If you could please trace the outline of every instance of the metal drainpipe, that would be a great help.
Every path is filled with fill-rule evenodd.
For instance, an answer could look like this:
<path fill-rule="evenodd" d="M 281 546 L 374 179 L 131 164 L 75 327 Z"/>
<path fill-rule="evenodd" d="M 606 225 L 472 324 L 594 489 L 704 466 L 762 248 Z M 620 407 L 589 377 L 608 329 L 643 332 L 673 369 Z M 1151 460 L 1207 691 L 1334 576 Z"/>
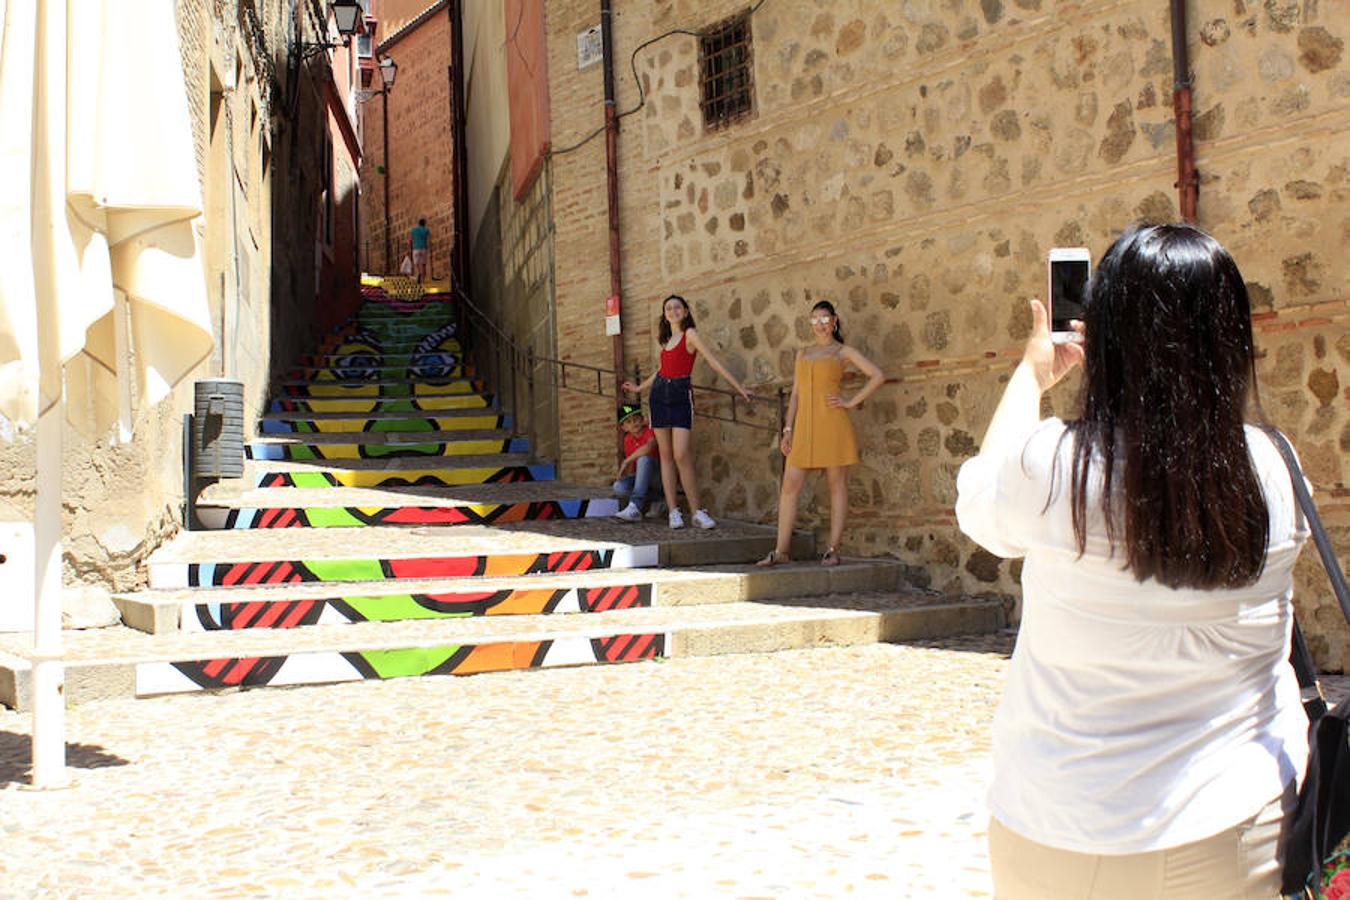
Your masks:
<path fill-rule="evenodd" d="M 389 86 L 384 84 L 381 92 L 383 155 L 384 176 L 383 181 L 383 199 L 385 274 L 393 274 L 401 271 L 392 262 L 392 246 L 390 200 L 390 187 L 391 169 L 389 157 L 388 116 Z"/>
<path fill-rule="evenodd" d="M 604 94 L 605 98 L 606 158 L 608 198 L 610 296 L 619 298 L 618 311 L 621 316 L 622 302 L 617 145 L 618 127 L 615 93 L 615 78 L 612 53 L 611 0 L 601 0 L 601 14 Z M 624 355 L 623 336 L 621 332 L 613 336 L 613 367 L 615 371 L 615 410 L 623 404 L 623 395 L 619 385 L 623 379 L 624 367 Z M 622 443 L 620 438 L 619 446 L 621 451 Z"/>
<path fill-rule="evenodd" d="M 1198 177 L 1196 172 L 1192 134 L 1192 98 L 1186 38 L 1186 20 L 1184 0 L 1170 0 L 1170 12 L 1174 77 L 1173 100 L 1176 130 L 1179 202 L 1181 218 L 1190 224 L 1196 221 L 1198 197 Z"/>

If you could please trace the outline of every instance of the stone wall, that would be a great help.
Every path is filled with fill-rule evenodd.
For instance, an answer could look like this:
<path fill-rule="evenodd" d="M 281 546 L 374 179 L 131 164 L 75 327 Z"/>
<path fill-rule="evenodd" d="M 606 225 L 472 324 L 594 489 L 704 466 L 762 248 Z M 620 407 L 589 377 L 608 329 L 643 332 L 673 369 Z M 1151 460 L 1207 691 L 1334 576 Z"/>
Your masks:
<path fill-rule="evenodd" d="M 753 16 L 754 115 L 723 130 L 704 130 L 700 112 L 696 39 L 667 36 L 635 56 L 645 104 L 623 122 L 620 147 L 627 354 L 649 372 L 656 359 L 651 333 L 661 297 L 674 290 L 692 299 L 700 330 L 737 374 L 768 392 L 787 384 L 810 304 L 825 297 L 839 306 L 847 339 L 880 363 L 893 381 L 855 415 L 864 454 L 850 481 L 854 512 L 845 551 L 898 556 L 918 582 L 949 591 L 1017 592 L 1018 564 L 990 557 L 958 533 L 952 513 L 955 471 L 975 451 L 1029 325 L 1025 299 L 1043 292 L 1045 250 L 1054 245 L 1086 245 L 1098 255 L 1130 220 L 1176 220 L 1176 173 L 1169 21 L 1166 4 L 1127 0 L 1057 4 L 1046 0 L 915 2 L 767 0 Z M 1350 548 L 1347 490 L 1350 276 L 1336 253 L 1350 235 L 1350 153 L 1342 137 L 1350 123 L 1350 75 L 1343 57 L 1350 21 L 1344 1 L 1188 3 L 1202 225 L 1214 231 L 1239 259 L 1256 303 L 1266 408 L 1299 444 L 1330 524 Z M 603 138 L 553 160 L 559 346 L 581 361 L 609 364 L 600 311 L 607 288 Z M 714 512 L 766 520 L 775 514 L 778 458 L 763 432 L 700 420 L 695 429 L 698 463 Z M 577 70 L 576 33 L 598 22 L 593 3 L 551 2 L 548 16 L 554 147 L 569 145 L 602 123 L 600 66 Z M 704 28 L 746 7 L 728 0 L 651 0 L 624 5 L 614 27 L 620 111 L 640 103 L 627 63 L 636 46 L 672 28 Z M 604 403 L 563 395 L 562 462 L 566 478 L 602 480 L 612 466 L 609 445 L 594 436 L 610 423 Z M 1299 600 L 1319 661 L 1335 670 L 1350 662 L 1350 639 L 1309 556 L 1300 574 Z M 822 480 L 805 506 L 803 521 L 820 523 L 827 510 Z M 1047 398 L 1047 409 L 1073 414 L 1072 385 Z"/>

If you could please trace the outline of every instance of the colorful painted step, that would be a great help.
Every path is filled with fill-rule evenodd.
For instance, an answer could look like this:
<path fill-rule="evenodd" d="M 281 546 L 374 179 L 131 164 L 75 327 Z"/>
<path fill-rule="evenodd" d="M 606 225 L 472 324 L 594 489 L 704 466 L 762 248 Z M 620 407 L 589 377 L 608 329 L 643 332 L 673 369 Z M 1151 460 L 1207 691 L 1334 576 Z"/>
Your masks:
<path fill-rule="evenodd" d="M 313 413 L 353 413 L 438 412 L 447 410 L 466 409 L 480 410 L 496 406 L 497 400 L 494 394 L 458 393 L 438 396 L 425 396 L 412 398 L 348 397 L 289 399 L 273 399 L 269 405 L 270 412 Z"/>
<path fill-rule="evenodd" d="M 391 366 L 379 365 L 330 366 L 326 367 L 301 366 L 290 369 L 285 376 L 288 381 L 312 382 L 319 381 L 359 381 L 374 382 L 390 380 L 407 380 L 431 383 L 442 383 L 461 378 L 466 374 L 458 358 L 449 361 L 443 359 L 429 360 L 424 364 Z"/>
<path fill-rule="evenodd" d="M 304 442 L 261 439 L 250 442 L 245 448 L 247 458 L 257 460 L 311 460 L 384 459 L 404 457 L 451 456 L 497 454 L 524 454 L 529 452 L 529 440 L 522 437 L 502 437 L 401 441 L 388 439 L 387 435 L 381 435 L 379 440 L 367 442 L 333 440 Z M 340 438 L 340 435 L 324 435 L 325 438 Z M 365 437 L 365 433 L 348 437 Z"/>
<path fill-rule="evenodd" d="M 486 456 L 336 460 L 296 461 L 256 461 L 246 464 L 245 480 L 257 487 L 280 488 L 286 487 L 307 488 L 343 487 L 362 488 L 409 485 L 424 486 L 446 486 L 555 480 L 556 470 L 552 463 L 529 463 L 525 454 L 495 454 Z"/>
<path fill-rule="evenodd" d="M 149 585 L 155 589 L 326 581 L 346 581 L 515 575 L 613 568 L 704 565 L 753 561 L 768 552 L 775 542 L 771 528 L 724 522 L 718 534 L 693 530 L 671 531 L 664 526 L 624 525 L 585 519 L 559 522 L 533 521 L 518 525 L 402 528 L 385 526 L 363 528 L 358 545 L 330 529 L 268 529 L 183 532 L 156 550 L 148 559 Z"/>
<path fill-rule="evenodd" d="M 488 525 L 540 520 L 609 517 L 618 511 L 618 502 L 608 491 L 570 486 L 548 481 L 484 484 L 459 487 L 304 488 L 300 487 L 257 488 L 234 494 L 221 490 L 205 493 L 197 502 L 198 519 L 208 529 L 318 527 L 364 527 L 382 525 Z"/>
<path fill-rule="evenodd" d="M 392 433 L 399 432 L 508 429 L 513 425 L 511 416 L 493 412 L 483 413 L 477 410 L 447 410 L 430 417 L 410 417 L 405 414 L 372 413 L 359 418 L 341 414 L 332 417 L 316 414 L 267 413 L 260 419 L 260 431 L 264 434 L 285 434 L 372 432 Z"/>
<path fill-rule="evenodd" d="M 420 382 L 414 381 L 343 381 L 337 380 L 317 381 L 285 381 L 280 384 L 283 396 L 296 398 L 349 397 L 376 397 L 387 398 L 429 396 L 443 396 L 484 392 L 485 384 L 480 378 L 462 377 L 445 381 Z"/>
<path fill-rule="evenodd" d="M 447 674 L 462 675 L 515 670 L 873 643 L 880 641 L 930 639 L 956 634 L 992 631 L 1004 626 L 1003 606 L 996 601 L 934 602 L 930 595 L 892 594 L 811 597 L 789 602 L 626 608 L 588 615 L 492 616 L 363 623 L 345 628 L 245 629 L 148 635 L 125 628 L 97 629 L 67 633 L 65 641 L 65 673 L 68 701 L 78 703 L 86 696 L 141 696 L 247 687 L 284 686 Z M 19 708 L 31 693 L 28 638 L 0 634 L 0 702 Z"/>
<path fill-rule="evenodd" d="M 145 590 L 113 597 L 128 626 L 150 633 L 253 628 L 300 628 L 318 624 L 358 624 L 362 622 L 469 616 L 595 614 L 617 609 L 656 606 L 690 606 L 752 601 L 767 602 L 812 595 L 892 591 L 900 584 L 898 563 L 880 560 L 849 560 L 830 570 L 810 562 L 762 570 L 746 565 L 684 569 L 607 570 L 501 578 L 481 578 L 235 587 L 188 590 Z"/>

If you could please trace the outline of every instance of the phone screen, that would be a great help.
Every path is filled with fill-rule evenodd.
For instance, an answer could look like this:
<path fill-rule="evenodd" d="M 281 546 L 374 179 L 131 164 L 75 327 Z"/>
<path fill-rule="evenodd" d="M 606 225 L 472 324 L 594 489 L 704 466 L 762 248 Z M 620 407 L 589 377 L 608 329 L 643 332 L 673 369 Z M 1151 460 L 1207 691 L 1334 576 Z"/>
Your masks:
<path fill-rule="evenodd" d="M 1084 304 L 1089 273 L 1089 262 L 1085 260 L 1051 260 L 1050 267 L 1051 308 L 1051 332 L 1072 332 L 1070 321 L 1084 318 Z"/>

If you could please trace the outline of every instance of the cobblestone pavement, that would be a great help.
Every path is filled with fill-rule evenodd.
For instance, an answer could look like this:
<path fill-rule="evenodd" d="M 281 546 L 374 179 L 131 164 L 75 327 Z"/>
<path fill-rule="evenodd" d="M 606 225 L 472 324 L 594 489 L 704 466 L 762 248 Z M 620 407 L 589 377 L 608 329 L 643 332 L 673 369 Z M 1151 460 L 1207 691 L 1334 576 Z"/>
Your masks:
<path fill-rule="evenodd" d="M 1006 635 L 917 646 L 882 645 L 455 678 L 438 678 L 89 704 L 68 711 L 73 787 L 57 792 L 26 791 L 29 717 L 0 711 L 0 896 L 223 896 L 448 895 L 475 897 L 976 897 L 990 895 L 984 844 L 989 726 L 1011 643 Z"/>

